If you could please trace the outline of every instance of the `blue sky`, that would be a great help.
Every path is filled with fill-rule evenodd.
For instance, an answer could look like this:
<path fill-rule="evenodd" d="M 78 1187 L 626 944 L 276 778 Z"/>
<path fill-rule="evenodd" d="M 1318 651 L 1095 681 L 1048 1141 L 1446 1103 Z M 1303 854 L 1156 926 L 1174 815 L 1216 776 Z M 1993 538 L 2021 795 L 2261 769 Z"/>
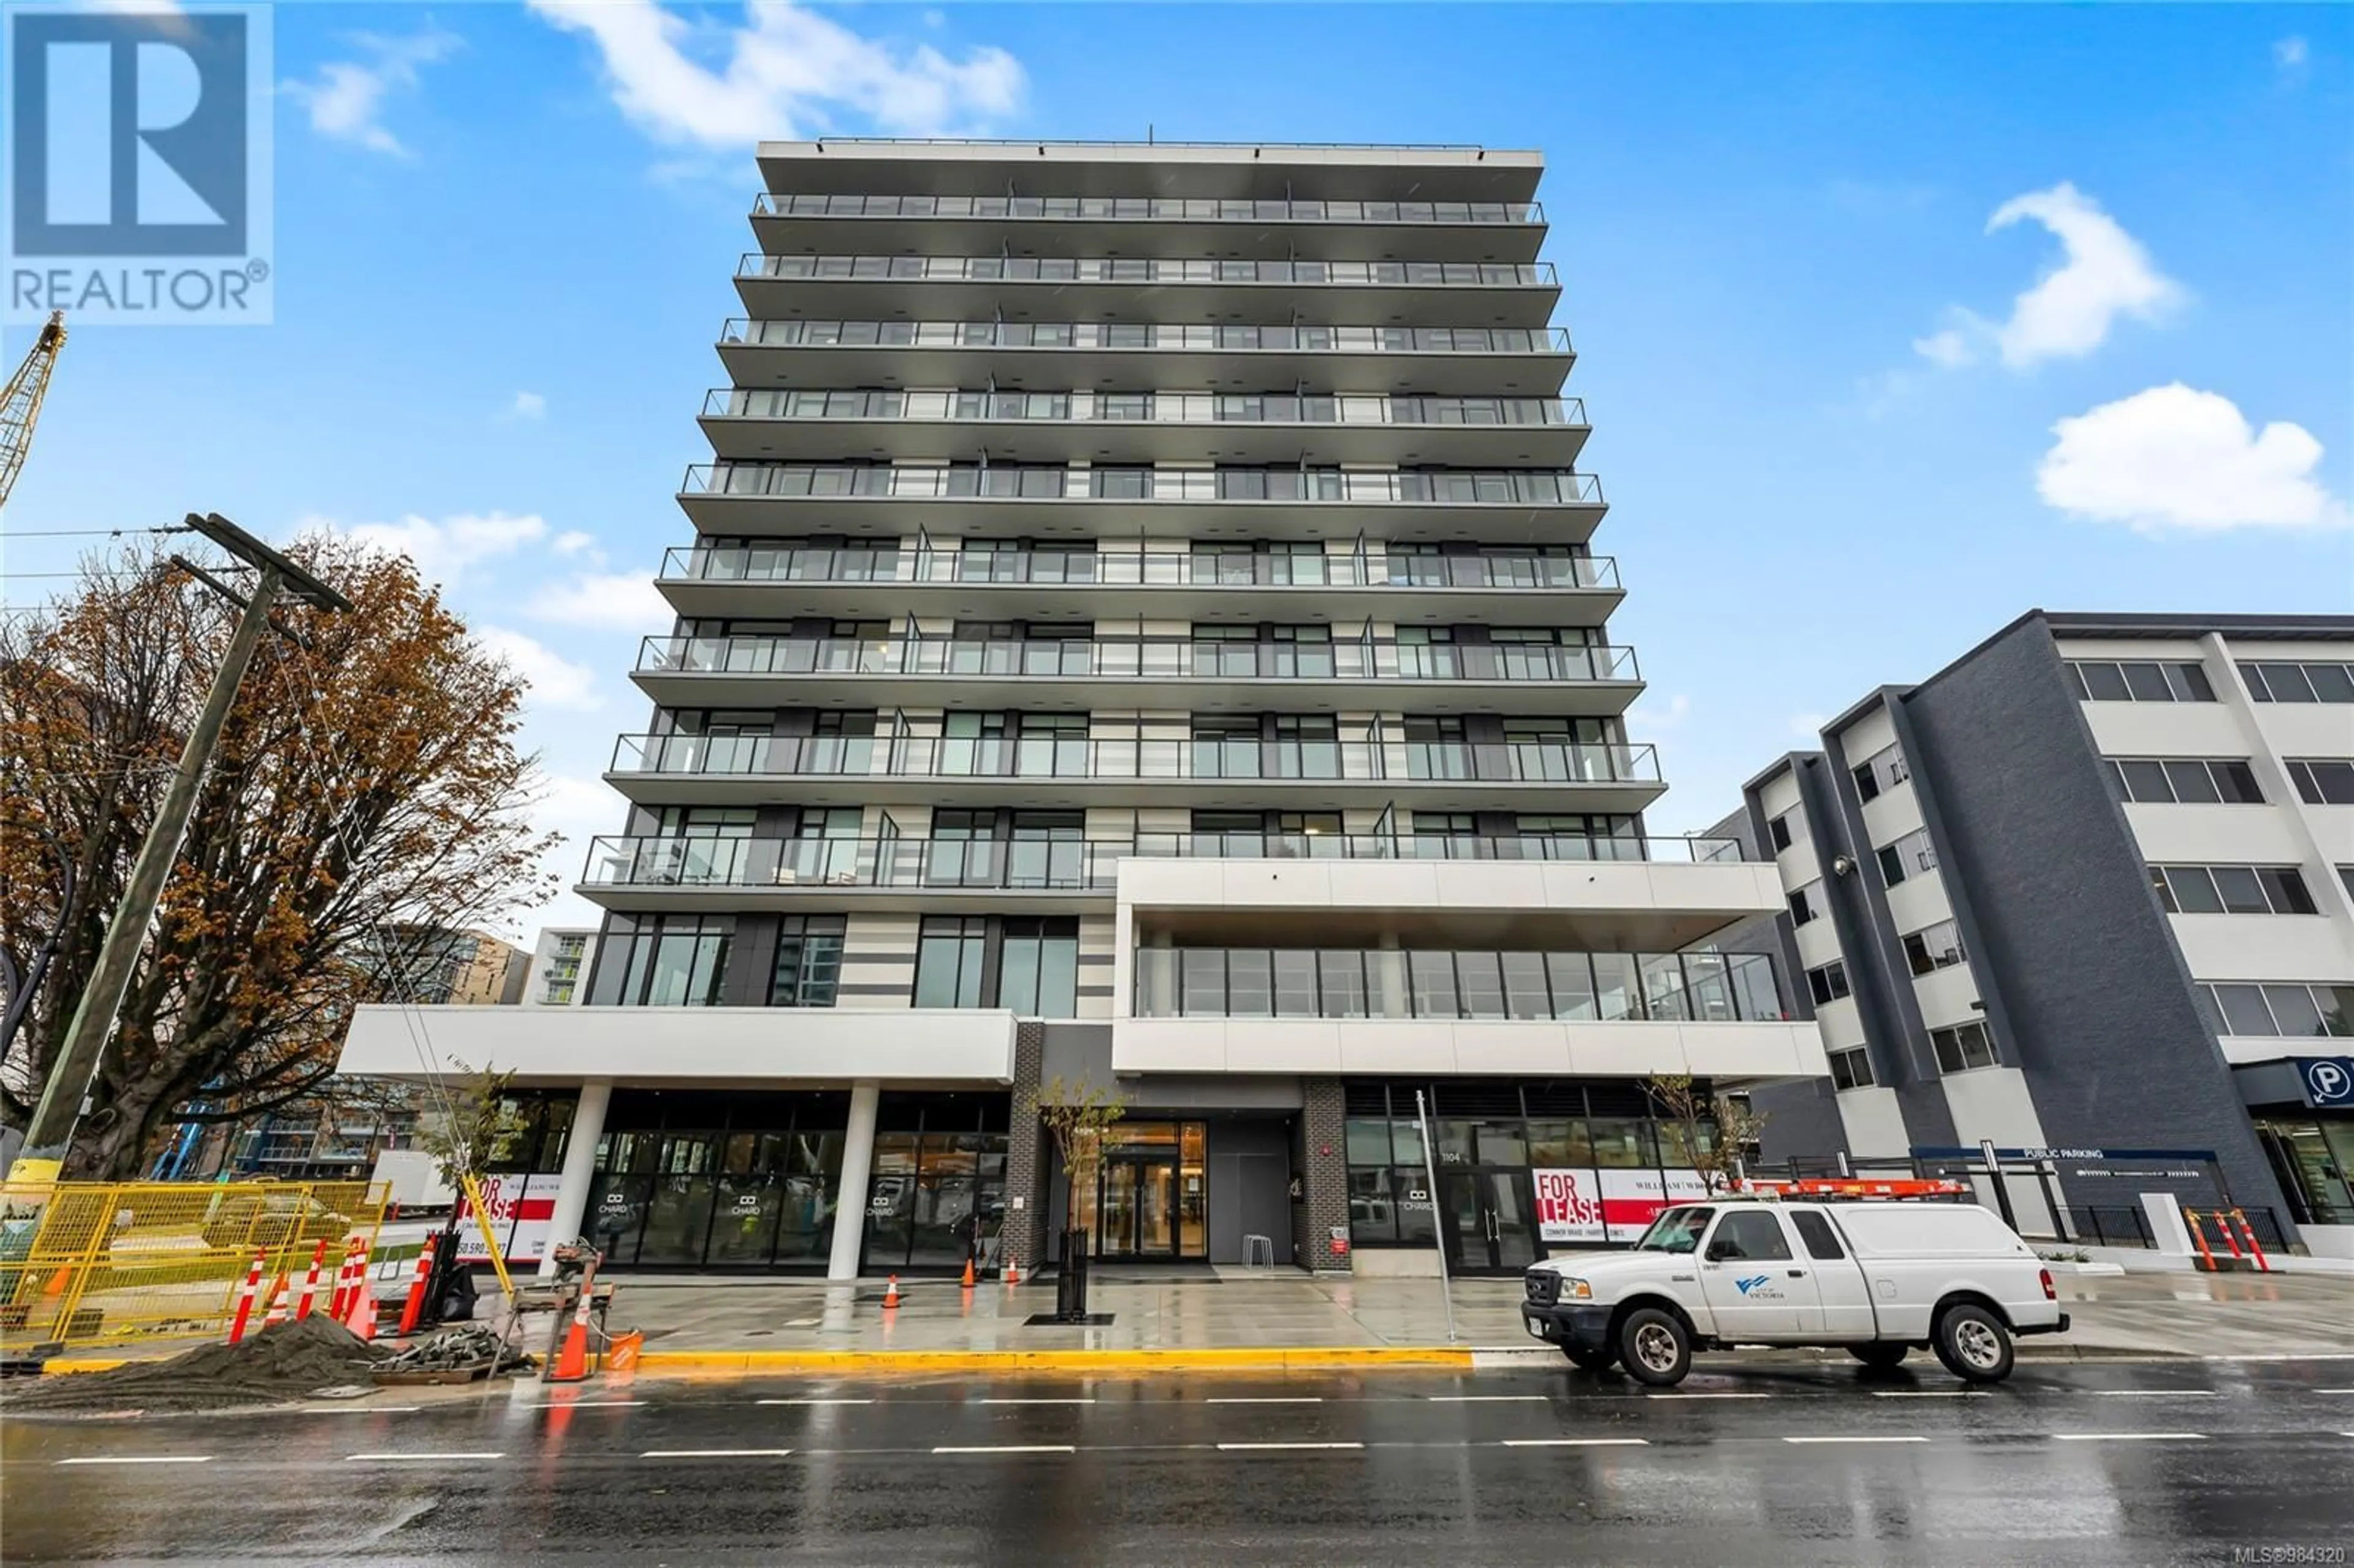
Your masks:
<path fill-rule="evenodd" d="M 624 0 L 600 6 L 283 5 L 276 10 L 276 319 L 269 329 L 85 329 L 69 345 L 5 532 L 151 524 L 216 509 L 268 535 L 328 523 L 409 545 L 480 629 L 535 678 L 531 734 L 552 776 L 549 821 L 578 836 L 618 827 L 620 805 L 596 779 L 616 732 L 642 728 L 646 707 L 625 680 L 639 636 L 666 628 L 644 579 L 689 529 L 671 498 L 686 464 L 708 455 L 693 424 L 748 230 L 758 135 L 952 132 L 1052 137 L 1479 143 L 1545 150 L 1550 239 L 1595 435 L 1585 458 L 1613 503 L 1596 546 L 1618 557 L 1630 597 L 1613 630 L 1638 649 L 1650 688 L 1634 715 L 1673 782 L 1654 830 L 1698 829 L 1732 807 L 1741 780 L 1876 683 L 1920 679 L 2025 609 L 2354 610 L 2354 11 L 2334 6 L 892 6 L 673 9 Z M 7 541 L 5 602 L 36 600 L 86 541 Z"/>

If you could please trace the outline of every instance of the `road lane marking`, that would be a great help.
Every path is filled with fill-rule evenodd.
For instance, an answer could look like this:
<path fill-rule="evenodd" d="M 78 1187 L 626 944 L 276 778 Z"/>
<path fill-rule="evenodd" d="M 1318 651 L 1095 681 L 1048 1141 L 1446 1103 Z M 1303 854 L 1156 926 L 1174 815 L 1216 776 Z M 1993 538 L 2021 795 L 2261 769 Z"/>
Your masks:
<path fill-rule="evenodd" d="M 871 1397 L 815 1397 L 811 1398 L 765 1398 L 757 1400 L 755 1404 L 764 1406 L 828 1406 L 867 1405 L 875 1403 Z"/>
<path fill-rule="evenodd" d="M 1207 1404 L 1280 1404 L 1322 1403 L 1322 1396 L 1209 1396 L 1204 1402 Z"/>
<path fill-rule="evenodd" d="M 179 1455 L 162 1455 L 158 1456 L 97 1456 L 69 1457 L 55 1462 L 61 1466 L 110 1465 L 191 1464 L 211 1462 L 212 1456 Z"/>
<path fill-rule="evenodd" d="M 1076 1452 L 1072 1445 L 991 1445 L 988 1446 L 944 1446 L 933 1447 L 930 1451 L 933 1455 L 960 1455 L 1044 1453 L 1069 1454 Z"/>
<path fill-rule="evenodd" d="M 1926 1436 L 1914 1435 L 1840 1435 L 1825 1436 L 1784 1436 L 1781 1441 L 1792 1445 L 1903 1443 L 1922 1444 L 1930 1441 Z"/>
<path fill-rule="evenodd" d="M 2320 1394 L 2330 1395 L 2354 1395 L 2354 1388 L 2321 1388 L 2310 1392 Z"/>
<path fill-rule="evenodd" d="M 346 1455 L 346 1461 L 392 1462 L 492 1461 L 504 1458 L 503 1453 L 491 1451 L 469 1452 L 378 1452 Z"/>
<path fill-rule="evenodd" d="M 1089 1404 L 1097 1403 L 1095 1396 L 1077 1397 L 985 1397 L 976 1402 L 982 1404 L 1000 1405 L 1032 1405 Z"/>
<path fill-rule="evenodd" d="M 2205 1440 L 2205 1434 L 2181 1432 L 2127 1432 L 2124 1433 L 2063 1433 L 2052 1435 L 2057 1441 L 2164 1441 Z"/>
<path fill-rule="evenodd" d="M 555 1410 L 639 1406 L 647 1402 L 637 1399 L 611 1399 L 571 1401 L 558 1400 L 531 1404 L 528 1408 L 546 1410 Z"/>
<path fill-rule="evenodd" d="M 2087 1392 L 2097 1396 L 2111 1397 L 2219 1397 L 2220 1390 L 2154 1390 L 2134 1389 L 2122 1390 L 2094 1389 Z"/>
<path fill-rule="evenodd" d="M 1222 1442 L 1214 1445 L 1219 1451 L 1241 1451 L 1363 1449 L 1365 1444 L 1356 1441 L 1263 1441 L 1259 1442 Z"/>
<path fill-rule="evenodd" d="M 423 1407 L 413 1405 L 365 1405 L 339 1404 L 301 1407 L 297 1413 L 305 1414 L 372 1414 L 413 1413 L 420 1411 Z"/>
<path fill-rule="evenodd" d="M 1925 1398 L 1935 1397 L 1977 1398 L 1992 1397 L 1982 1390 L 1929 1390 L 1925 1391 L 1873 1391 L 1874 1397 L 1888 1398 Z"/>
<path fill-rule="evenodd" d="M 1509 1439 L 1501 1441 L 1500 1446 L 1510 1447 L 1602 1446 L 1649 1446 L 1648 1440 L 1636 1437 L 1602 1437 L 1587 1438 L 1562 1437 L 1558 1438 Z"/>
<path fill-rule="evenodd" d="M 642 1454 L 642 1458 L 705 1458 L 766 1457 L 787 1457 L 793 1451 L 786 1448 L 705 1448 L 695 1449 L 648 1450 Z"/>
<path fill-rule="evenodd" d="M 1454 1403 L 1547 1402 L 1552 1396 L 1544 1394 L 1448 1394 L 1425 1396 L 1431 1402 Z"/>
<path fill-rule="evenodd" d="M 1702 1393 L 1648 1393 L 1638 1397 L 1665 1400 L 1762 1399 L 1774 1396 L 1764 1392 L 1744 1393 L 1706 1392 Z"/>

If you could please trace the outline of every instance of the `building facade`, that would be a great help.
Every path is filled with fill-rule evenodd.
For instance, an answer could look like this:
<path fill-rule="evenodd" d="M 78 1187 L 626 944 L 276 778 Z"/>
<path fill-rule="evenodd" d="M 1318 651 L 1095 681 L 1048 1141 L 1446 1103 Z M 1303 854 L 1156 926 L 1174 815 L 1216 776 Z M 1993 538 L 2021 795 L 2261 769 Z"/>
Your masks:
<path fill-rule="evenodd" d="M 1821 1084 L 1763 1088 L 1768 1156 L 1842 1150 L 1874 1159 L 1952 1147 L 2051 1151 L 2046 1178 L 2005 1182 L 2023 1226 L 2089 1237 L 2094 1215 L 2052 1209 L 2112 1212 L 2147 1189 L 2271 1210 L 2281 1231 L 2319 1253 L 2354 1255 L 2354 617 L 2066 615 L 2032 611 L 1918 686 L 1882 687 L 1824 728 L 1822 749 L 1787 756 L 1749 782 L 1744 810 L 1721 827 L 1775 854 L 1787 902 L 1776 934 L 1814 1010 L 1830 1072 Z M 2131 1159 L 2119 1150 L 2209 1152 L 2214 1162 Z"/>
<path fill-rule="evenodd" d="M 549 927 L 539 932 L 527 965 L 520 1003 L 525 1006 L 576 1006 L 585 1003 L 588 979 L 593 964 L 598 935 L 596 927 Z"/>
<path fill-rule="evenodd" d="M 1651 747 L 1628 744 L 1621 717 L 1642 688 L 1633 651 L 1611 641 L 1617 569 L 1589 545 L 1605 512 L 1575 398 L 1532 153 L 1449 149 L 829 142 L 764 145 L 753 234 L 701 423 L 714 459 L 689 471 L 680 503 L 695 531 L 658 575 L 677 621 L 638 662 L 652 722 L 619 741 L 609 779 L 628 803 L 625 831 L 595 842 L 579 891 L 606 909 L 578 1008 L 492 1020 L 420 1010 L 437 1055 L 496 1062 L 549 1097 L 523 1172 L 555 1192 L 550 1227 L 605 1237 L 618 1264 L 878 1272 L 960 1267 L 975 1219 L 1025 1265 L 1051 1258 L 1070 1216 L 1035 1105 L 1061 1085 L 1111 1088 L 1128 1107 L 1076 1218 L 1103 1258 L 1431 1268 L 1435 1239 L 1465 1268 L 1512 1270 L 1553 1245 L 1617 1237 L 1691 1162 L 1638 1088 L 1646 1073 L 1762 1080 L 1822 1071 L 1813 1031 L 1789 1021 L 1769 956 L 1714 952 L 1712 935 L 1779 902 L 1772 868 L 1723 843 L 1648 840 L 1642 814 L 1664 789 Z M 410 1024 L 385 1011 L 355 1024 L 346 1060 L 398 1066 Z"/>

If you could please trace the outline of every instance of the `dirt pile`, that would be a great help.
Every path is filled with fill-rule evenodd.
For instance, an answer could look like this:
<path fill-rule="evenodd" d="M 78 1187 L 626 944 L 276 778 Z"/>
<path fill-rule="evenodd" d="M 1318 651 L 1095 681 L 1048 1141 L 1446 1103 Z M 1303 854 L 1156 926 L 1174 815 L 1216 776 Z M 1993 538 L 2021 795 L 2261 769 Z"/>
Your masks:
<path fill-rule="evenodd" d="M 6 1391 L 5 1404 L 11 1411 L 63 1413 L 132 1408 L 184 1411 L 215 1410 L 285 1402 L 325 1388 L 369 1383 L 369 1371 L 385 1354 L 323 1315 L 263 1330 L 238 1345 L 206 1344 L 163 1361 L 135 1363 L 106 1372 L 48 1375 Z"/>

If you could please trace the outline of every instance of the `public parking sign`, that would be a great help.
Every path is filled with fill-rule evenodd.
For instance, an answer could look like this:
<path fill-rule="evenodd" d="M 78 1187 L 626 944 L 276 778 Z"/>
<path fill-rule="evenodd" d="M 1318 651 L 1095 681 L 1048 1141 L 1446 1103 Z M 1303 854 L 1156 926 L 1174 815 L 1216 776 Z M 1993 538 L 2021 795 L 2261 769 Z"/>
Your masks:
<path fill-rule="evenodd" d="M 2354 1107 L 2354 1057 L 2329 1057 L 2326 1058 L 2298 1058 L 2296 1063 L 2306 1098 L 2313 1107 Z"/>

